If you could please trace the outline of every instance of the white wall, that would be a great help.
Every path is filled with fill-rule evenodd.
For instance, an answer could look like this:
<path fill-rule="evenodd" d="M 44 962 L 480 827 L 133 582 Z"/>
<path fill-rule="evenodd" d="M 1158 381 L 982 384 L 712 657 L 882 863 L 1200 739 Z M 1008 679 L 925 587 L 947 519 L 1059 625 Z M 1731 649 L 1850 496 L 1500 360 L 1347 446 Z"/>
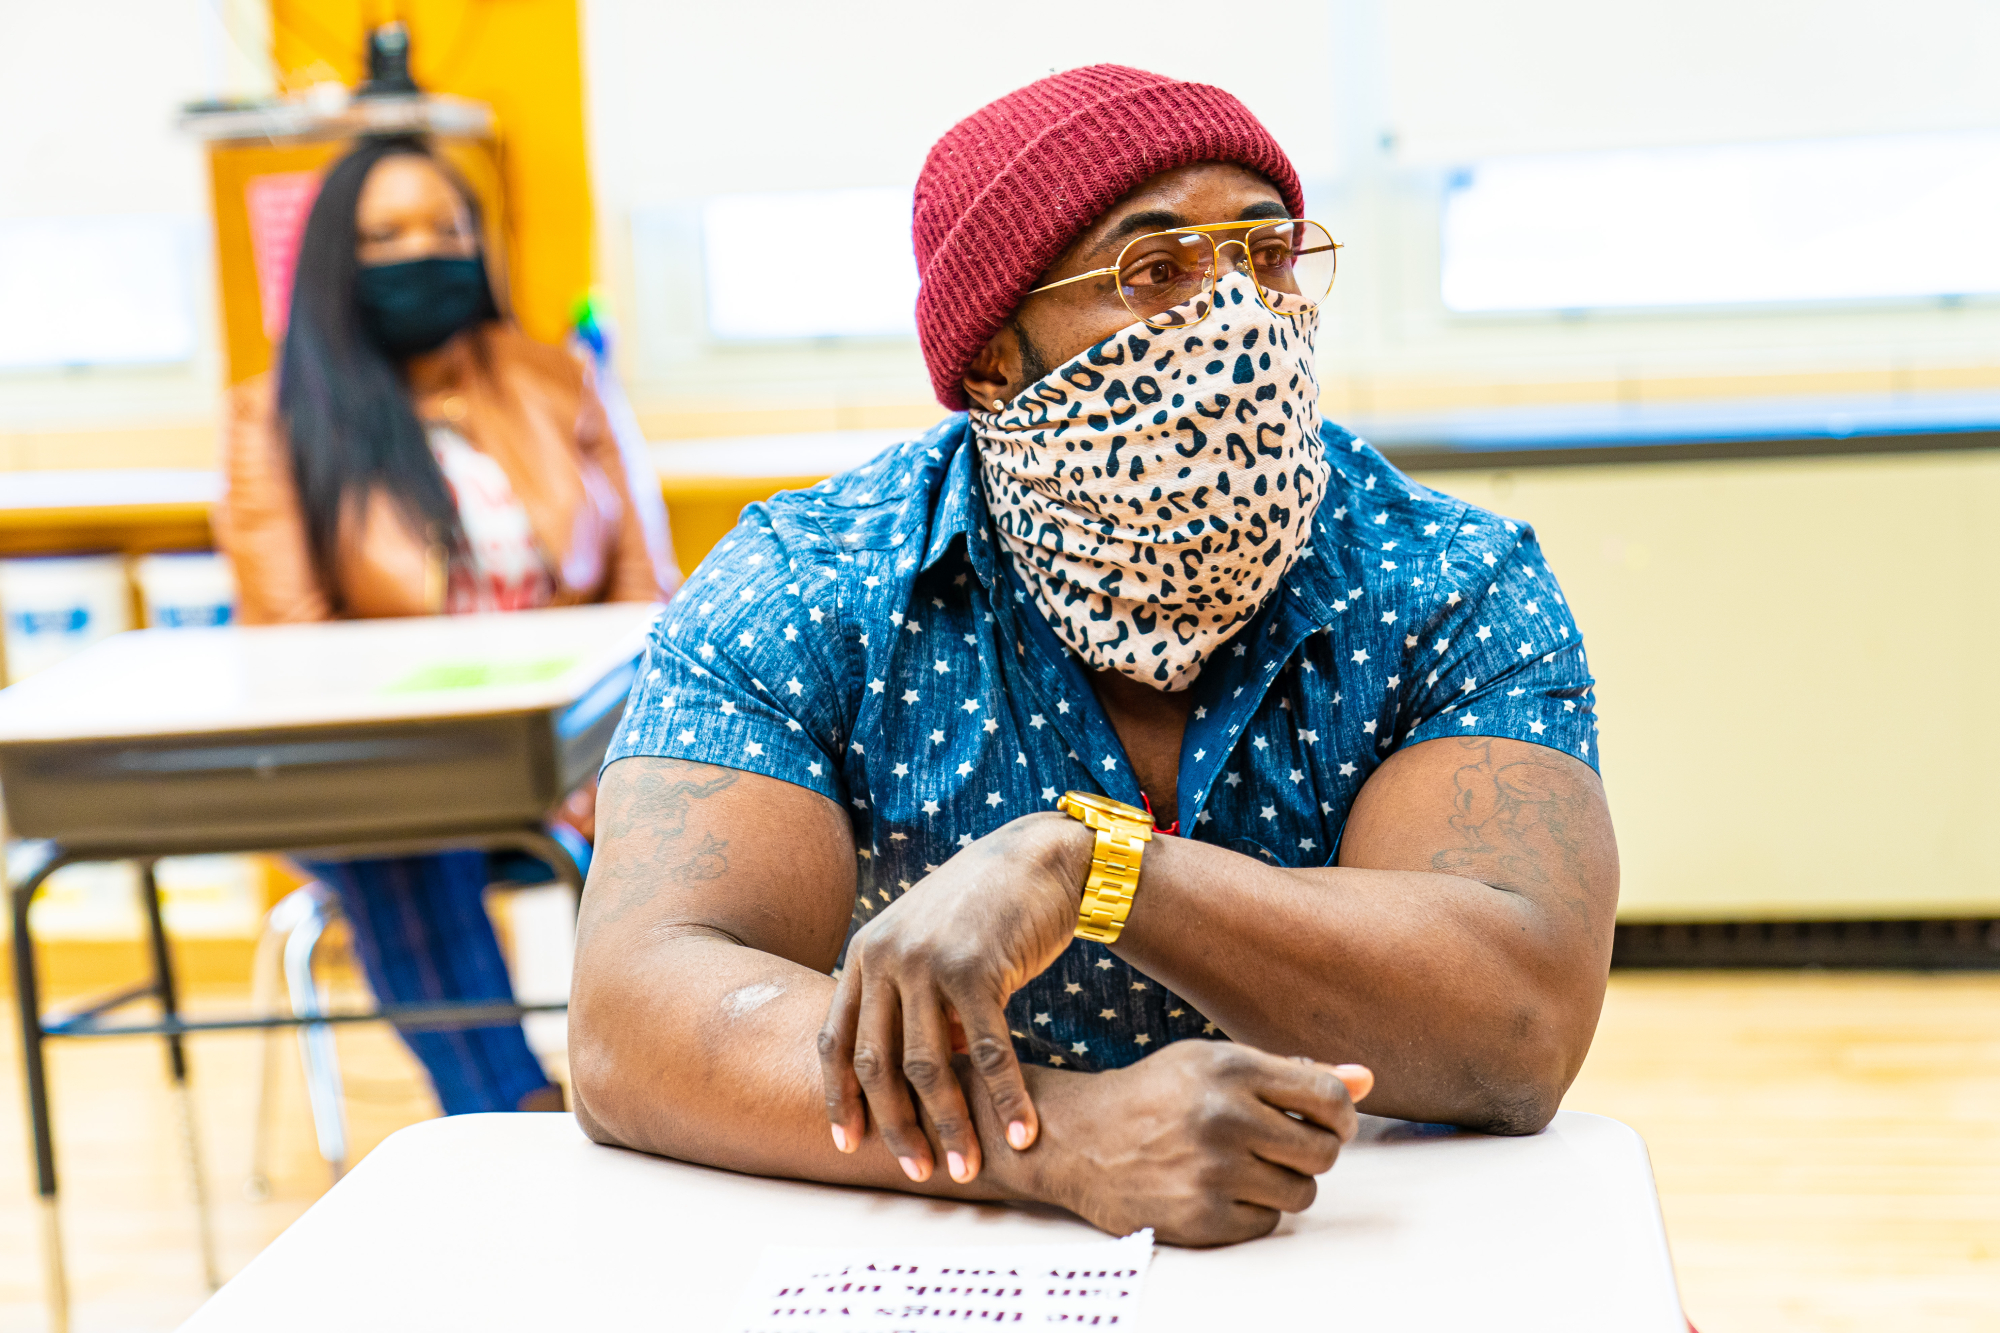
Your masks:
<path fill-rule="evenodd" d="M 1398 159 L 1408 165 L 1446 165 L 1481 156 L 1551 150 L 1826 136 L 2000 125 L 2000 7 L 1987 0 L 1576 0 L 1388 0 L 1382 4 L 1390 96 L 1384 126 L 1396 134 Z"/>
<path fill-rule="evenodd" d="M 2000 5 L 1984 0 L 1515 0 L 1279 0 L 1244 11 L 1170 0 L 1132 12 L 1028 0 L 1001 9 L 895 0 L 840 7 L 790 0 L 753 6 L 583 0 L 595 175 L 606 285 L 624 321 L 639 404 L 708 398 L 724 404 L 803 397 L 920 404 L 929 396 L 914 346 L 906 341 L 720 349 L 702 329 L 694 206 L 712 194 L 848 186 L 909 186 L 930 143 L 959 116 L 1053 69 L 1111 59 L 1227 86 L 1264 118 L 1299 163 L 1311 206 L 1351 242 L 1325 339 L 1329 385 L 1343 411 L 1393 408 L 1413 384 L 1458 397 L 1646 395 L 1674 376 L 1845 374 L 1916 386 L 2000 361 L 2000 310 L 1992 303 L 1793 309 L 1729 315 L 1471 318 L 1449 315 L 1436 298 L 1436 183 L 1445 167 L 1483 154 L 2000 125 Z M 172 128 L 177 105 L 242 80 L 220 18 L 234 0 L 0 0 L 0 218 L 140 213 L 181 217 L 195 232 L 198 357 L 182 367 L 0 373 L 0 432 L 199 420 L 213 416 L 219 376 L 199 148 Z"/>
<path fill-rule="evenodd" d="M 652 0 L 585 0 L 587 77 L 594 175 L 608 285 L 631 335 L 628 365 L 642 409 L 651 401 L 825 398 L 925 403 L 931 394 L 913 341 L 743 349 L 715 347 L 704 337 L 700 296 L 698 201 L 709 195 L 858 186 L 910 188 L 932 143 L 950 126 L 994 98 L 1058 69 L 1111 60 L 1228 87 L 1272 127 L 1307 177 L 1330 178 L 1338 150 L 1325 67 L 1331 13 L 1325 4 L 1291 2 L 1270 6 L 1281 41 L 1258 41 L 1244 12 L 1181 0 L 1124 11 L 1031 0 L 996 9 L 908 0 L 841 6 L 785 0 L 755 7 L 662 5 Z"/>
<path fill-rule="evenodd" d="M 225 77 L 225 44 L 215 4 L 198 0 L 0 0 L 0 184 L 0 219 L 145 214 L 178 220 L 184 229 L 197 333 L 195 357 L 183 364 L 152 367 L 0 372 L 0 431 L 208 418 L 214 412 L 220 363 L 212 287 L 205 172 L 199 147 L 173 127 L 179 105 L 220 89 Z"/>
<path fill-rule="evenodd" d="M 2000 300 L 1872 302 L 1654 314 L 1457 316 L 1438 300 L 1438 189 L 1446 169 L 1485 156 L 1623 146 L 1746 141 L 2000 126 L 2000 7 L 1983 0 L 1618 0 L 1514 0 L 1336 0 L 1337 58 L 1355 81 L 1380 88 L 1346 109 L 1373 119 L 1350 129 L 1358 150 L 1337 209 L 1356 244 L 1332 322 L 1346 361 L 1345 406 L 1361 413 L 1452 401 L 1604 399 L 1629 403 L 1705 392 L 1709 380 L 1736 379 L 1748 393 L 1848 389 L 1892 395 L 1957 384 L 2000 386 Z M 1340 44 L 1340 31 L 1362 36 L 1360 50 Z"/>
<path fill-rule="evenodd" d="M 598 198 L 604 208 L 633 209 L 718 193 L 912 183 L 930 146 L 951 125 L 998 96 L 1061 68 L 1113 61 L 1228 87 L 1273 128 L 1306 171 L 1325 170 L 1333 152 L 1332 99 L 1324 75 L 1330 15 L 1326 4 L 1285 2 L 1246 12 L 1191 0 L 1160 0 L 1137 9 L 1080 6 L 1068 0 L 1022 0 L 995 8 L 914 0 L 875 0 L 854 6 L 783 0 L 755 5 L 665 5 L 653 0 L 586 0 L 588 72 Z M 1258 39 L 1266 12 L 1276 16 L 1280 42 Z"/>
<path fill-rule="evenodd" d="M 592 142 L 608 285 L 631 334 L 628 361 L 639 403 L 757 401 L 816 395 L 922 403 L 929 395 L 911 342 L 716 348 L 702 332 L 694 200 L 714 193 L 910 184 L 937 135 L 986 101 L 1058 68 L 1108 59 L 1220 84 L 1244 99 L 1289 149 L 1307 184 L 1309 207 L 1350 244 L 1322 348 L 1333 409 L 1349 415 L 1514 399 L 1634 399 L 1696 391 L 1710 378 L 1765 376 L 1775 392 L 1850 378 L 1854 389 L 1885 392 L 2000 370 L 2000 301 L 1978 299 L 1947 309 L 1926 301 L 1653 315 L 1463 317 L 1446 312 L 1437 295 L 1437 193 L 1444 169 L 1484 155 L 1589 147 L 1759 139 L 2000 125 L 2000 7 L 1985 0 L 1683 0 L 1279 0 L 1243 11 L 1165 0 L 1137 15 L 1031 0 L 999 10 L 898 1 L 857 6 L 781 3 L 742 8 L 585 0 Z"/>

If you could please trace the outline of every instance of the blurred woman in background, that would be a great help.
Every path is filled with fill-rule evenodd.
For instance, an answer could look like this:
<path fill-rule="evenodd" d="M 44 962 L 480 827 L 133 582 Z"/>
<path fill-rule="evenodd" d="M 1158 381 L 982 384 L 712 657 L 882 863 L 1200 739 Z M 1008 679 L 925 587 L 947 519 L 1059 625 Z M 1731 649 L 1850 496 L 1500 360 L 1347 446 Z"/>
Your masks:
<path fill-rule="evenodd" d="M 304 231 L 276 382 L 263 375 L 236 388 L 225 442 L 226 498 L 215 519 L 219 543 L 233 561 L 245 624 L 503 611 L 591 602 L 665 600 L 677 578 L 658 541 L 649 549 L 634 490 L 657 482 L 629 476 L 587 367 L 566 352 L 532 341 L 503 314 L 483 258 L 477 200 L 418 139 L 367 141 L 328 170 Z M 512 999 L 511 984 L 482 896 L 492 876 L 485 852 L 467 852 L 306 865 L 340 896 L 366 976 L 384 1003 Z M 404 1031 L 404 1039 L 427 1069 L 446 1113 L 561 1108 L 562 1102 L 516 1025 L 451 1031 Z M 589 838 L 595 787 L 567 802 L 562 816 Z"/>

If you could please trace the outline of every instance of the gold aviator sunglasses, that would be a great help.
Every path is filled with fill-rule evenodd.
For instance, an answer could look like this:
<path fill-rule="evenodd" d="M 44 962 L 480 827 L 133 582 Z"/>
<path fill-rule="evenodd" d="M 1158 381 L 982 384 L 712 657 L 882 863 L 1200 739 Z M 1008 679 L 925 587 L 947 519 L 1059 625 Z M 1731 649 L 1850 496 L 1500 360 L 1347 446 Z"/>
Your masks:
<path fill-rule="evenodd" d="M 1031 289 L 1030 296 L 1092 279 L 1115 276 L 1120 300 L 1131 314 L 1156 332 L 1192 327 L 1206 317 L 1213 305 L 1216 274 L 1223 266 L 1222 250 L 1234 248 L 1243 252 L 1229 262 L 1252 277 L 1265 308 L 1278 315 L 1318 306 L 1333 284 L 1340 247 L 1319 223 L 1304 219 L 1257 220 L 1196 225 L 1137 236 L 1122 249 L 1116 263 Z"/>

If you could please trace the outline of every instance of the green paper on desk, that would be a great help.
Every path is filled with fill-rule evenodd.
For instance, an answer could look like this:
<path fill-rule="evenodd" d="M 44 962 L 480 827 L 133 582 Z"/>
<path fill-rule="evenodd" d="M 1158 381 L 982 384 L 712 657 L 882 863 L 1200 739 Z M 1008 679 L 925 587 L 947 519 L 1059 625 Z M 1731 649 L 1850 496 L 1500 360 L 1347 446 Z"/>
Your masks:
<path fill-rule="evenodd" d="M 557 678 L 575 666 L 578 661 L 574 656 L 525 662 L 445 662 L 429 664 L 384 687 L 382 692 L 392 694 L 457 690 L 496 686 L 540 683 Z"/>

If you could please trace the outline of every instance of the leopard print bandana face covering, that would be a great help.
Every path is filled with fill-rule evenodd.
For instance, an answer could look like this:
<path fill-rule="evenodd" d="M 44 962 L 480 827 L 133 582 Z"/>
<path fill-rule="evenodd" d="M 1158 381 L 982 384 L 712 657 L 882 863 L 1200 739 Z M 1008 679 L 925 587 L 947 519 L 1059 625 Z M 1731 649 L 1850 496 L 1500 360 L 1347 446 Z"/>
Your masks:
<path fill-rule="evenodd" d="M 1318 312 L 1312 308 L 1274 314 L 1261 303 L 1249 279 L 1238 272 L 1217 285 L 1217 308 L 1189 331 L 1159 333 L 1137 322 L 1043 377 L 997 411 L 971 413 L 988 503 L 1010 560 L 1052 628 L 1091 669 L 1112 669 L 1167 692 L 1189 688 L 1207 659 L 1259 608 L 1304 548 L 1329 475 L 1320 437 L 1312 351 Z"/>

